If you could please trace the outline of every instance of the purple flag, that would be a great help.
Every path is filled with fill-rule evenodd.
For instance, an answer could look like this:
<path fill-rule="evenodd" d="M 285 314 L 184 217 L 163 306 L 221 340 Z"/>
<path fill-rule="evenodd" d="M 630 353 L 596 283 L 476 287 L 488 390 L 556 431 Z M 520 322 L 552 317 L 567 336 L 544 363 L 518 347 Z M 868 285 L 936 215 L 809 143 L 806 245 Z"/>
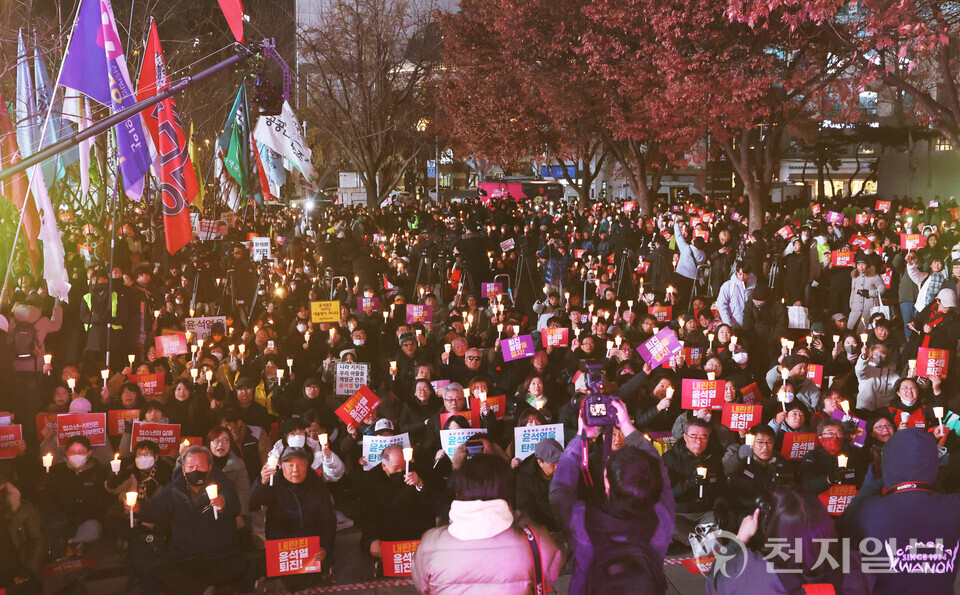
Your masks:
<path fill-rule="evenodd" d="M 866 430 L 866 421 L 857 417 L 845 413 L 840 409 L 836 409 L 832 412 L 831 417 L 844 423 L 849 422 L 853 422 L 856 426 L 856 431 L 854 435 L 847 443 L 858 448 L 864 447 L 867 433 Z"/>
<path fill-rule="evenodd" d="M 636 349 L 645 362 L 649 363 L 653 369 L 658 367 L 670 359 L 670 357 L 681 351 L 682 348 L 674 332 L 670 328 L 665 328 L 649 339 L 642 345 Z"/>
<path fill-rule="evenodd" d="M 136 100 L 117 30 L 111 3 L 107 0 L 81 0 L 72 40 L 65 56 L 60 81 L 63 86 L 83 93 L 117 113 L 133 105 Z M 151 162 L 150 148 L 141 115 L 138 114 L 123 121 L 115 127 L 120 163 L 126 194 L 138 201 L 142 194 L 144 177 L 148 173 Z"/>
<path fill-rule="evenodd" d="M 518 359 L 533 357 L 535 354 L 535 347 L 532 335 L 521 335 L 519 336 L 510 338 L 501 342 L 504 363 Z"/>

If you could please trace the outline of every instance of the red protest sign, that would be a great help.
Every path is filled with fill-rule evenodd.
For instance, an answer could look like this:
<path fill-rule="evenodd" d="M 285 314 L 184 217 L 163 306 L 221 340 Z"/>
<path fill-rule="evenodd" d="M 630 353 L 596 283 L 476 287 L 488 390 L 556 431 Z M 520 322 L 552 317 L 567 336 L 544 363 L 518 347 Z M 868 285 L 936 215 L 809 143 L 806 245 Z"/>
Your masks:
<path fill-rule="evenodd" d="M 636 272 L 641 273 L 639 274 L 644 274 L 648 271 L 649 267 L 649 262 L 641 260 L 638 265 Z"/>
<path fill-rule="evenodd" d="M 900 234 L 901 246 L 902 249 L 911 250 L 916 250 L 925 246 L 926 242 L 926 237 L 922 234 Z"/>
<path fill-rule="evenodd" d="M 789 225 L 785 225 L 776 232 L 775 231 L 775 235 L 777 235 L 784 239 L 788 239 L 794 235 L 792 228 Z"/>
<path fill-rule="evenodd" d="M 108 411 L 108 435 L 113 436 L 122 436 L 124 429 L 124 421 L 135 421 L 139 420 L 140 414 L 140 409 L 133 409 L 129 410 L 112 410 Z"/>
<path fill-rule="evenodd" d="M 338 417 L 347 425 L 359 425 L 365 417 L 376 409 L 382 401 L 367 386 L 363 386 L 352 396 L 339 407 L 335 412 Z"/>
<path fill-rule="evenodd" d="M 887 270 L 886 272 L 880 275 L 886 289 L 890 289 L 892 281 L 892 270 Z"/>
<path fill-rule="evenodd" d="M 851 267 L 854 265 L 855 253 L 854 251 L 846 250 L 840 250 L 832 252 L 832 265 L 836 267 Z"/>
<path fill-rule="evenodd" d="M 133 424 L 131 443 L 134 449 L 139 441 L 144 440 L 151 440 L 160 446 L 160 454 L 164 456 L 177 456 L 179 453 L 179 447 L 180 424 L 169 424 L 134 421 Z"/>
<path fill-rule="evenodd" d="M 542 344 L 544 348 L 551 347 L 569 347 L 569 328 L 543 328 L 541 334 Z"/>
<path fill-rule="evenodd" d="M 161 334 L 155 337 L 155 344 L 158 357 L 168 357 L 188 353 L 189 351 L 187 344 L 185 333 Z"/>
<path fill-rule="evenodd" d="M 891 207 L 891 201 L 878 200 L 875 205 L 875 210 L 886 213 L 890 211 Z"/>
<path fill-rule="evenodd" d="M 686 378 L 682 380 L 681 408 L 694 410 L 701 409 L 712 409 L 719 410 L 723 408 L 723 399 L 726 381 L 722 380 L 706 380 Z"/>
<path fill-rule="evenodd" d="M 684 347 L 682 351 L 686 365 L 690 367 L 699 367 L 701 363 L 703 355 L 703 349 L 700 347 Z"/>
<path fill-rule="evenodd" d="M 667 322 L 672 319 L 672 306 L 653 306 L 648 309 L 649 313 L 654 316 L 659 323 Z"/>
<path fill-rule="evenodd" d="M 22 440 L 22 428 L 20 424 L 0 427 L 0 459 L 12 459 L 16 457 L 20 454 L 19 444 Z"/>
<path fill-rule="evenodd" d="M 53 413 L 40 413 L 36 415 L 35 422 L 37 433 L 38 442 L 44 441 L 43 432 L 44 428 L 49 429 L 51 434 L 56 433 L 57 419 L 57 414 Z"/>
<path fill-rule="evenodd" d="M 681 564 L 692 574 L 698 576 L 704 576 L 712 570 L 715 559 L 714 555 L 705 557 L 692 557 L 681 559 Z"/>
<path fill-rule="evenodd" d="M 475 428 L 480 427 L 475 418 L 471 409 L 454 413 L 440 413 L 440 427 L 444 428 L 448 419 L 453 416 L 460 416 L 466 419 L 469 424 L 468 427 Z"/>
<path fill-rule="evenodd" d="M 783 445 L 780 453 L 786 458 L 790 460 L 801 460 L 803 456 L 814 449 L 816 441 L 816 434 L 812 432 L 807 433 L 793 432 L 786 432 L 784 435 Z"/>
<path fill-rule="evenodd" d="M 486 400 L 487 404 L 491 411 L 493 411 L 497 419 L 503 419 L 506 409 L 505 395 L 500 395 L 496 396 L 488 396 Z M 481 401 L 479 398 L 471 397 L 470 402 L 471 411 L 475 419 L 480 420 L 480 414 Z"/>
<path fill-rule="evenodd" d="M 949 352 L 945 350 L 920 347 L 917 354 L 916 373 L 917 377 L 931 377 L 935 376 L 942 379 L 946 378 L 948 371 L 948 364 Z"/>
<path fill-rule="evenodd" d="M 724 403 L 723 408 L 721 422 L 723 425 L 735 431 L 748 430 L 761 421 L 762 405 L 731 403 Z"/>
<path fill-rule="evenodd" d="M 852 236 L 848 243 L 853 247 L 857 249 L 864 249 L 870 245 L 869 239 L 864 236 L 858 234 L 853 236 Z"/>
<path fill-rule="evenodd" d="M 764 400 L 756 382 L 754 382 L 740 389 L 745 404 L 759 404 Z"/>
<path fill-rule="evenodd" d="M 840 516 L 857 494 L 856 486 L 850 485 L 833 485 L 827 490 L 819 494 L 819 498 L 831 516 Z"/>
<path fill-rule="evenodd" d="M 129 381 L 135 383 L 139 386 L 144 397 L 151 400 L 164 394 L 165 388 L 165 381 L 164 372 L 149 374 L 134 374 L 129 377 Z"/>
<path fill-rule="evenodd" d="M 870 216 L 865 213 L 855 214 L 855 223 L 858 225 L 865 225 L 869 224 L 870 220 Z"/>
<path fill-rule="evenodd" d="M 267 570 L 267 576 L 273 577 L 321 572 L 321 563 L 315 559 L 321 550 L 319 536 L 275 540 L 267 540 L 265 550 Z"/>
<path fill-rule="evenodd" d="M 818 388 L 823 388 L 823 375 L 824 369 L 823 365 L 813 364 L 808 364 L 807 369 L 807 378 L 812 380 Z"/>
<path fill-rule="evenodd" d="M 101 446 L 106 444 L 106 413 L 88 413 L 86 414 L 61 414 L 57 416 L 57 430 L 58 446 L 65 447 L 68 439 L 73 436 L 79 435 L 86 436 L 89 440 L 92 446 Z"/>
<path fill-rule="evenodd" d="M 419 540 L 393 542 L 387 541 L 381 542 L 383 565 L 383 575 L 389 577 L 407 577 L 411 576 L 413 559 L 420 542 Z"/>

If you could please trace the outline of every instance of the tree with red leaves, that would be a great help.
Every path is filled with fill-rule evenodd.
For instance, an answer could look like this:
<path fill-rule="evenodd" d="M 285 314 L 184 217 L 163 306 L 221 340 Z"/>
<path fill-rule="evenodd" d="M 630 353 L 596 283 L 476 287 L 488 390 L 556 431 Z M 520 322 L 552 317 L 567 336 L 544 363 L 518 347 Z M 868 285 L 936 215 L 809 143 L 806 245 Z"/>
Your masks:
<path fill-rule="evenodd" d="M 757 31 L 774 30 L 782 39 L 813 38 L 825 44 L 837 55 L 850 57 L 858 70 L 861 89 L 879 83 L 899 94 L 910 98 L 918 116 L 948 139 L 955 151 L 960 152 L 960 94 L 958 90 L 958 43 L 957 28 L 960 21 L 960 8 L 957 3 L 938 0 L 803 0 L 727 0 L 726 9 L 728 17 Z"/>

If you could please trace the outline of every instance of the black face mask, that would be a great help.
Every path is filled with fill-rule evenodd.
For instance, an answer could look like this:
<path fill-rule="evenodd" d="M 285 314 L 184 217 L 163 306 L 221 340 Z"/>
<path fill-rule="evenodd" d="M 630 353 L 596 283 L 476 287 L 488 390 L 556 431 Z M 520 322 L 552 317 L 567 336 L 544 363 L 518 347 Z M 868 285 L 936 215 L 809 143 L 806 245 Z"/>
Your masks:
<path fill-rule="evenodd" d="M 187 485 L 194 487 L 199 487 L 203 485 L 207 477 L 208 472 L 197 470 L 193 471 L 184 473 L 184 475 Z"/>

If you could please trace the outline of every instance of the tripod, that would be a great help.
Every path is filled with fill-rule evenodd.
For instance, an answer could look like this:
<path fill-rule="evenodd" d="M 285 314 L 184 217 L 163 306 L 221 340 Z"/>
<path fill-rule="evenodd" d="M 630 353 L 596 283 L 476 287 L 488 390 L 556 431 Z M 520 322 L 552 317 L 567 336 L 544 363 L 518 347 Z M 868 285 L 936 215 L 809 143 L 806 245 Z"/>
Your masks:
<path fill-rule="evenodd" d="M 617 289 L 616 295 L 618 299 L 631 299 L 636 294 L 633 284 L 633 273 L 632 264 L 628 250 L 624 249 L 618 266 Z M 630 284 L 626 291 L 626 298 L 623 295 L 625 287 L 625 281 Z"/>
<path fill-rule="evenodd" d="M 519 301 L 519 297 L 521 293 L 521 283 L 525 280 L 529 282 L 531 296 L 535 294 L 537 286 L 531 269 L 529 259 L 526 254 L 527 249 L 519 250 L 515 280 L 513 284 L 516 288 L 512 296 L 513 302 L 516 308 Z"/>

